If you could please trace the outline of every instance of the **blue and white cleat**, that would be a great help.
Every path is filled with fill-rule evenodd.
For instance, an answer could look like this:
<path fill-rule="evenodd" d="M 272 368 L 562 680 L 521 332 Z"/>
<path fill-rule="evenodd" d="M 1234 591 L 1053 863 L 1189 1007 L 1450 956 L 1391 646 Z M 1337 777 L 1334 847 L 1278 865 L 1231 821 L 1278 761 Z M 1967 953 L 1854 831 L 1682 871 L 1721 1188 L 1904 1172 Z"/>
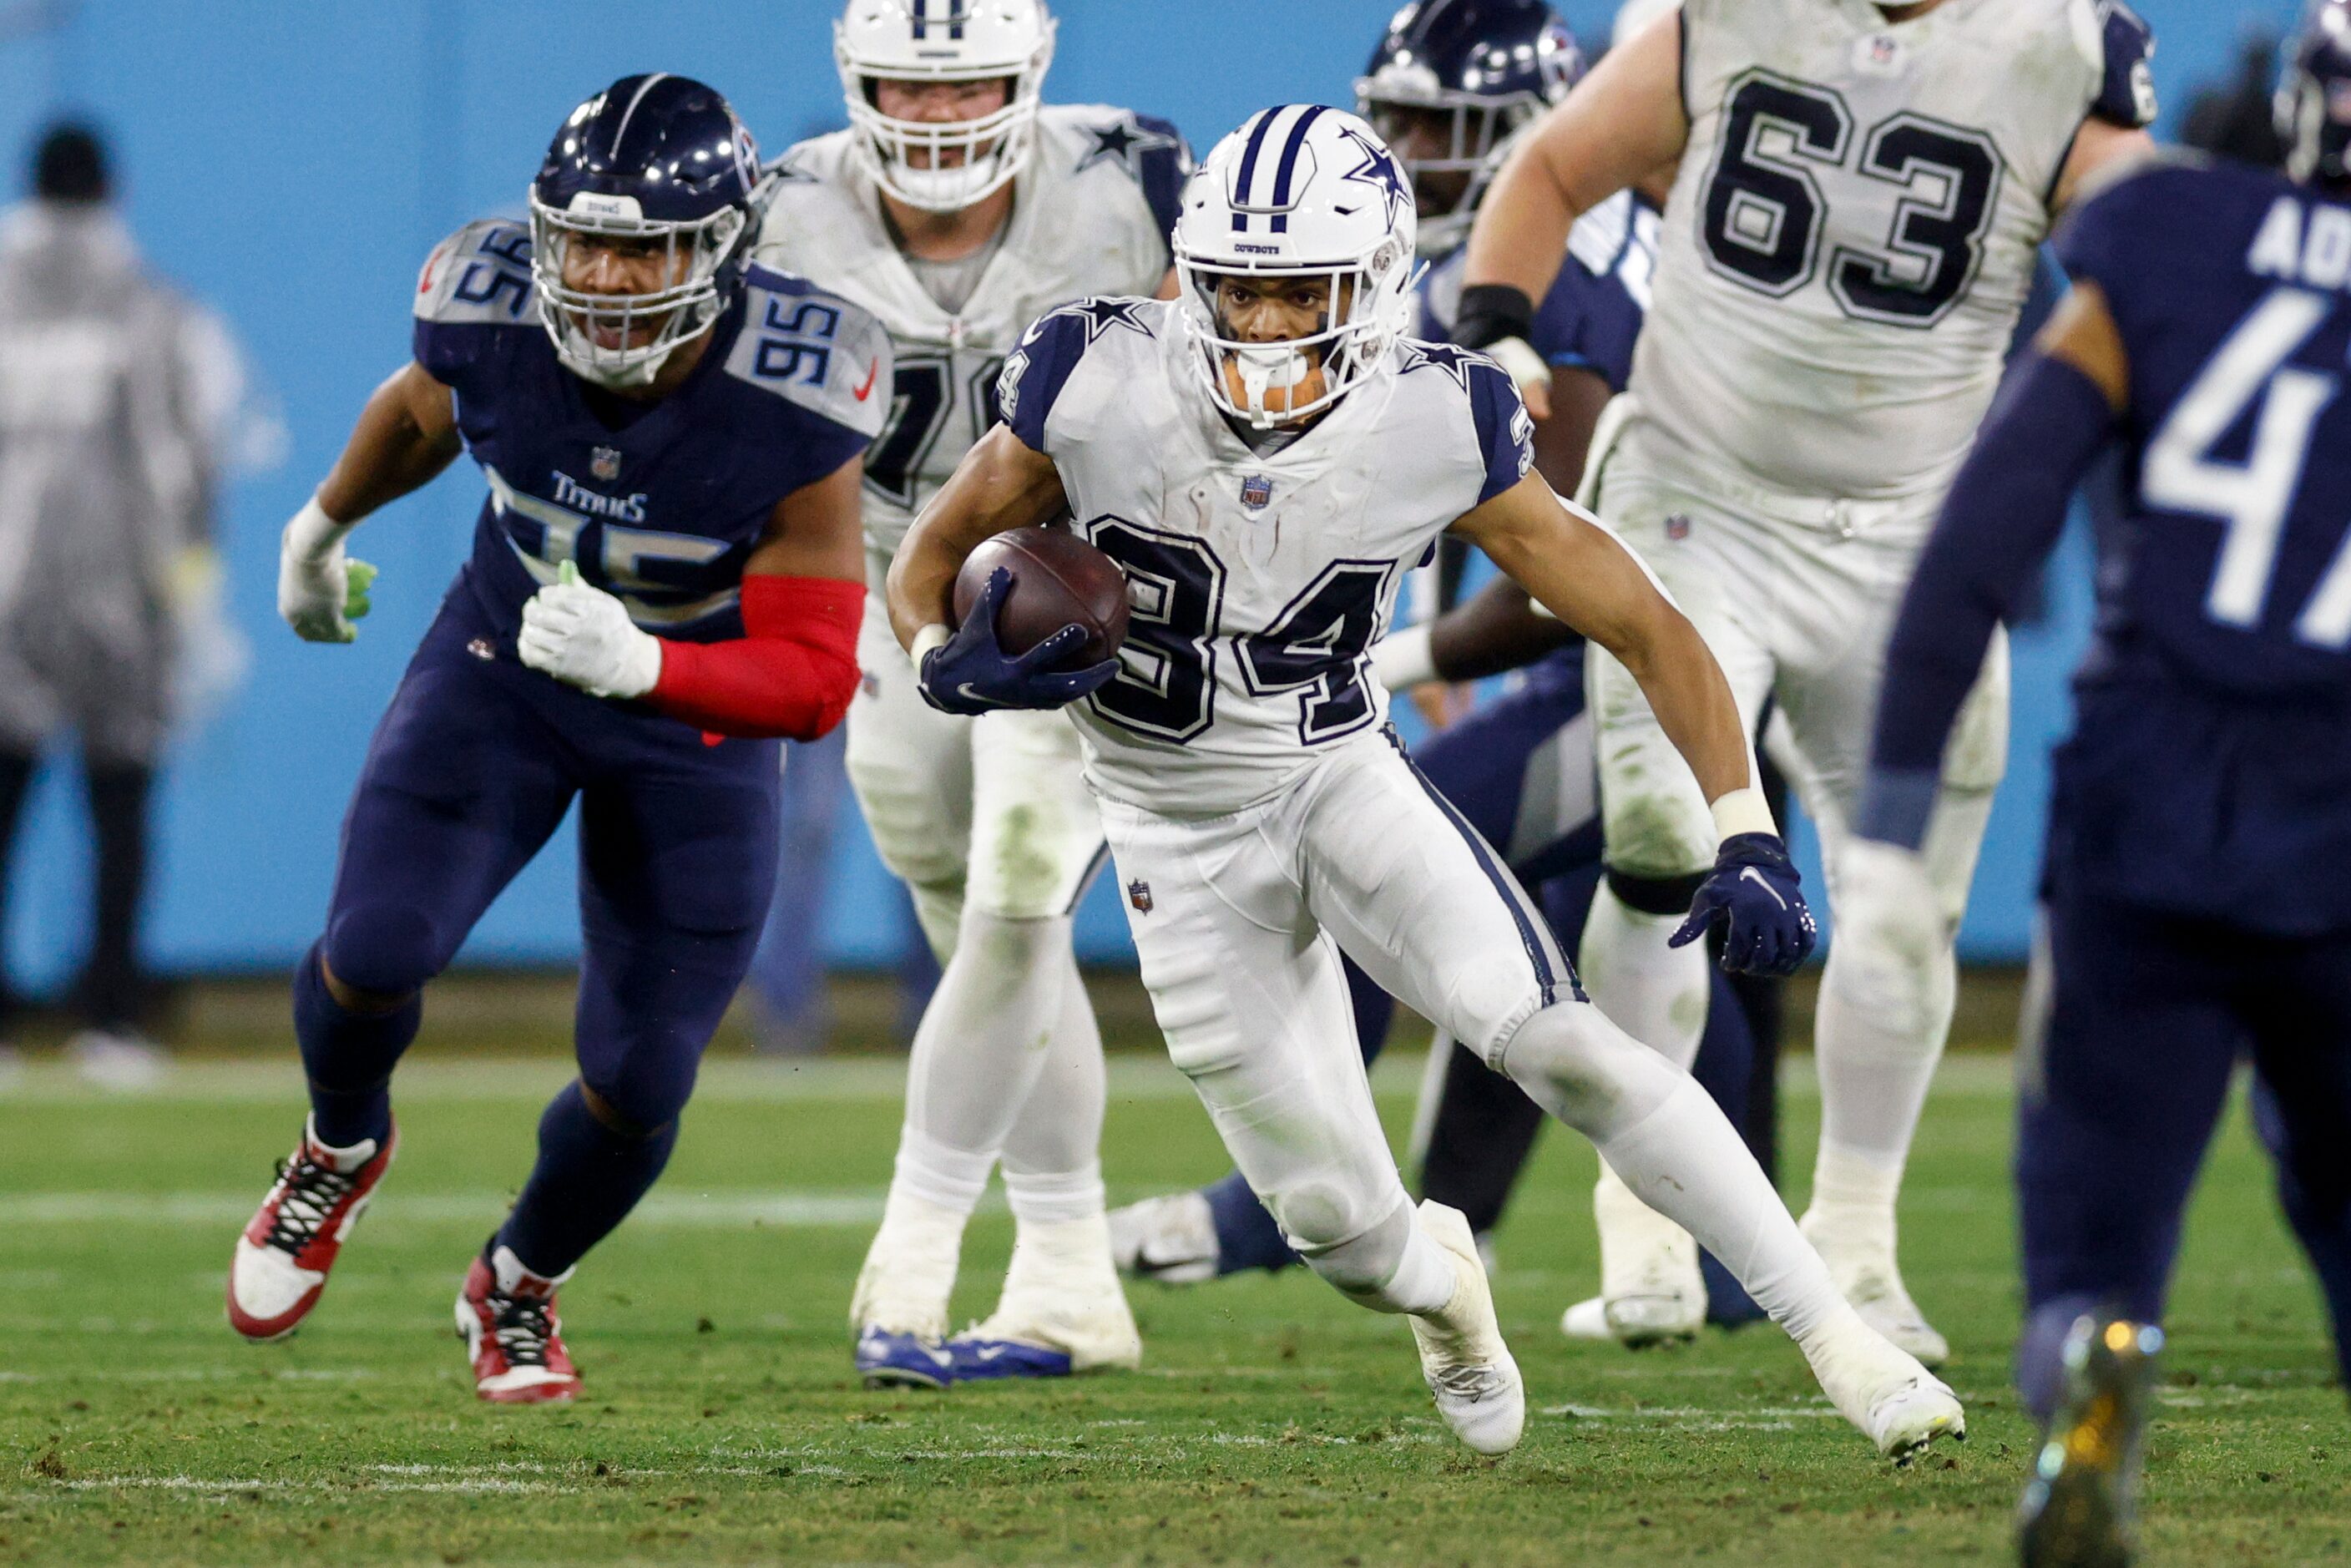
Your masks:
<path fill-rule="evenodd" d="M 955 1379 L 956 1356 L 937 1341 L 915 1334 L 869 1327 L 861 1333 L 854 1351 L 854 1363 L 868 1389 L 903 1388 L 943 1389 Z"/>
<path fill-rule="evenodd" d="M 1007 1379 L 1055 1378 L 1071 1376 L 1076 1368 L 1071 1353 L 1019 1341 L 988 1336 L 977 1328 L 946 1342 L 945 1349 L 952 1361 L 951 1382 L 971 1382 Z"/>

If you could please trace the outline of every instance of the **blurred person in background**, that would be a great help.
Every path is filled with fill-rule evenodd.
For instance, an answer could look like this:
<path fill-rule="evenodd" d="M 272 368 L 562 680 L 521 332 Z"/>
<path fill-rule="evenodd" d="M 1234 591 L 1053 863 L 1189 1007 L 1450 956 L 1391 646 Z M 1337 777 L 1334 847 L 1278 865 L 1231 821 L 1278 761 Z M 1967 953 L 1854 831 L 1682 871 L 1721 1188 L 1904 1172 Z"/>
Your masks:
<path fill-rule="evenodd" d="M 220 616 L 220 572 L 211 540 L 214 484 L 245 386 L 239 353 L 218 318 L 190 302 L 146 267 L 120 217 L 107 145 L 90 126 L 61 121 L 40 136 L 31 162 L 32 198 L 0 214 L 0 924 L 5 924 L 5 855 L 40 758 L 53 738 L 70 729 L 78 744 L 97 847 L 92 937 L 72 1002 L 82 1026 L 67 1049 L 84 1076 L 109 1088 L 142 1088 L 163 1074 L 163 1054 L 140 1030 L 146 981 L 138 955 L 138 925 L 147 877 L 148 813 L 159 757 L 176 721 L 235 683 L 243 647 Z M 0 980 L 0 1037 L 10 1025 L 15 998 Z"/>

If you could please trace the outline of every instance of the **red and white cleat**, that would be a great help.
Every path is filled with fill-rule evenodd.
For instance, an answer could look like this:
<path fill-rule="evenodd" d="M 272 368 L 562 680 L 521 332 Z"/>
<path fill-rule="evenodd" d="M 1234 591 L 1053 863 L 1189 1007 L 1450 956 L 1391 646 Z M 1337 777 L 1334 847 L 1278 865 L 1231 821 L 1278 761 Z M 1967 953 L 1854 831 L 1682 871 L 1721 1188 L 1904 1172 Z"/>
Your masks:
<path fill-rule="evenodd" d="M 475 1258 L 455 1308 L 458 1333 L 465 1343 L 480 1398 L 496 1403 L 568 1402 L 577 1395 L 580 1381 L 562 1339 L 555 1304 L 556 1289 L 570 1277 L 571 1270 L 551 1280 L 531 1274 L 510 1249 L 499 1245 L 490 1260 Z"/>
<path fill-rule="evenodd" d="M 381 1141 L 367 1140 L 345 1149 L 324 1145 L 308 1120 L 294 1154 L 279 1165 L 277 1178 L 235 1245 L 226 1293 L 227 1316 L 234 1329 L 250 1341 L 271 1341 L 290 1334 L 316 1305 L 341 1247 L 392 1160 L 397 1144 L 396 1127 Z"/>

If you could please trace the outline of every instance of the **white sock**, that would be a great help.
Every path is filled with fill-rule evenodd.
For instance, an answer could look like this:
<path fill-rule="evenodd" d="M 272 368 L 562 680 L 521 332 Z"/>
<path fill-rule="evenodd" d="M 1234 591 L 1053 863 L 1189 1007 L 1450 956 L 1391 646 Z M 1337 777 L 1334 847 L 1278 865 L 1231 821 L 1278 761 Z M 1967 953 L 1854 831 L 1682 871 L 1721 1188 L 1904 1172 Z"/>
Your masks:
<path fill-rule="evenodd" d="M 1866 1248 L 1892 1252 L 1896 1240 L 1896 1207 L 1905 1163 L 1839 1146 L 1823 1138 L 1819 1147 L 1813 1187 L 1806 1218 L 1829 1232 Z"/>
<path fill-rule="evenodd" d="M 909 1070 L 905 1125 L 942 1147 L 993 1164 L 1043 1068 L 1061 1010 L 1071 924 L 1067 916 L 1013 921 L 967 905 L 953 954 L 916 1032 Z"/>
<path fill-rule="evenodd" d="M 972 1212 L 983 1193 L 995 1162 L 991 1155 L 956 1148 L 932 1138 L 910 1123 L 903 1127 L 893 1171 L 889 1201 L 893 1207 L 902 1197 L 956 1218 L 959 1231 L 961 1220 Z M 885 1208 L 885 1230 L 889 1223 Z"/>
<path fill-rule="evenodd" d="M 1045 1173 L 1016 1171 L 1008 1157 L 1004 1171 L 1007 1198 L 1023 1239 L 1033 1229 L 1101 1218 L 1105 1213 L 1105 1191 L 1098 1161 L 1088 1161 L 1077 1171 Z"/>
<path fill-rule="evenodd" d="M 1595 893 L 1579 951 L 1579 976 L 1593 1004 L 1626 1033 L 1686 1070 L 1695 1060 L 1704 1030 L 1710 988 L 1703 942 L 1675 949 L 1667 941 L 1684 917 L 1646 915 L 1625 904 L 1604 880 Z"/>
<path fill-rule="evenodd" d="M 1854 995 L 1851 972 L 1833 946 L 1823 979 L 1815 1024 L 1815 1050 L 1823 1102 L 1820 1182 L 1852 1179 L 1856 1161 L 1888 1177 L 1881 1183 L 1866 1179 L 1848 1195 L 1855 1200 L 1879 1204 L 1890 1227 L 1895 1194 L 1949 1030 L 1956 993 L 1956 962 L 1948 947 L 1937 955 L 1925 979 L 1937 1004 L 1923 1028 L 1916 1032 L 1887 1028 L 1882 1014 Z M 1828 1165 L 1832 1148 L 1854 1156 L 1833 1173 Z"/>
<path fill-rule="evenodd" d="M 1501 1067 L 1548 1111 L 1591 1138 L 1609 1166 L 1643 1201 L 1691 1233 L 1800 1343 L 1807 1343 L 1850 1309 L 1731 1124 L 1698 1082 L 1625 1034 L 1593 1008 L 1566 1003 L 1540 1011 L 1521 1026 L 1501 1051 Z"/>

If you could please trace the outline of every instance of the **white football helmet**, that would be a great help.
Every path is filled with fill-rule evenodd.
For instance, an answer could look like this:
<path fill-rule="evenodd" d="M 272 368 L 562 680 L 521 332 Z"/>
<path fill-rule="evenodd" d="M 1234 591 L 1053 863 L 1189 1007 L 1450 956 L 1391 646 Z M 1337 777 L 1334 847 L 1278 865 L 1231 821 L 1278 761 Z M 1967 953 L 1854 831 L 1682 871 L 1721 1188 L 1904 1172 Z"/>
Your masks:
<path fill-rule="evenodd" d="M 835 27 L 835 52 L 851 121 L 874 179 L 886 193 L 911 205 L 933 212 L 955 212 L 979 201 L 1017 177 L 1033 153 L 1043 81 L 1052 56 L 1056 24 L 1040 0 L 852 0 Z M 1008 82 L 1005 107 L 979 120 L 941 122 L 898 119 L 882 114 L 874 97 L 877 80 L 964 82 L 998 79 Z"/>
<path fill-rule="evenodd" d="M 1173 243 L 1186 310 L 1210 396 L 1222 410 L 1260 429 L 1290 423 L 1328 407 L 1377 369 L 1411 324 L 1416 214 L 1411 185 L 1399 162 L 1364 120 L 1346 111 L 1318 105 L 1288 105 L 1261 111 L 1216 146 L 1186 189 Z M 1217 298 L 1221 280 L 1235 276 L 1328 277 L 1332 302 L 1320 330 L 1286 342 L 1251 343 L 1234 336 Z M 1270 411 L 1266 393 L 1299 388 L 1319 369 L 1325 385 L 1309 401 Z M 1243 396 L 1236 399 L 1224 371 L 1234 368 Z"/>

